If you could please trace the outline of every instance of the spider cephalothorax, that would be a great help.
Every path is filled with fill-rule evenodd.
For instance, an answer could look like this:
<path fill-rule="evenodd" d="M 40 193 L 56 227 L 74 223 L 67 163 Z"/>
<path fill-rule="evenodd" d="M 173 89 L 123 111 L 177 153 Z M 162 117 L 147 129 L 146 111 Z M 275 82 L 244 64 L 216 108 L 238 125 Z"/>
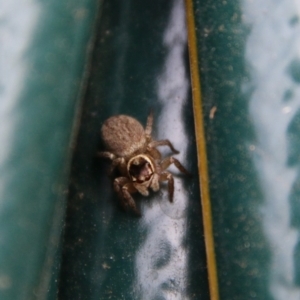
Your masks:
<path fill-rule="evenodd" d="M 121 176 L 114 179 L 114 190 L 118 193 L 122 206 L 126 208 L 129 207 L 139 214 L 134 200 L 130 194 L 138 192 L 145 196 L 149 195 L 149 187 L 154 191 L 159 191 L 159 183 L 163 181 L 168 181 L 169 199 L 171 203 L 173 201 L 174 185 L 173 175 L 165 170 L 173 163 L 182 172 L 188 174 L 186 170 L 176 158 L 172 157 L 167 157 L 161 160 L 161 153 L 155 148 L 158 146 L 169 146 L 174 153 L 179 153 L 168 140 L 153 141 L 151 136 L 153 119 L 153 115 L 151 113 L 147 120 L 147 124 L 145 129 L 137 120 L 129 116 L 123 115 L 119 115 L 111 117 L 105 121 L 101 129 L 102 138 L 108 151 L 98 153 L 99 156 L 108 158 L 112 161 L 110 173 L 117 167 Z"/>

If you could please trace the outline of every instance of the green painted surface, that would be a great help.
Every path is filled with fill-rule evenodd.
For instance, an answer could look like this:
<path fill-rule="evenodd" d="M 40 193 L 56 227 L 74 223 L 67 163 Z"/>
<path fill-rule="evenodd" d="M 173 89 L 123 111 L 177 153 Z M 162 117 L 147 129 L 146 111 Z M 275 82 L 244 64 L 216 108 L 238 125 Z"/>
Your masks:
<path fill-rule="evenodd" d="M 299 127 L 299 57 L 298 51 L 299 35 L 299 13 L 293 1 L 271 1 L 262 3 L 257 1 L 194 1 L 198 50 L 200 59 L 201 84 L 203 96 L 211 194 L 220 294 L 220 299 L 274 299 L 278 300 L 299 299 L 300 295 L 299 274 Z M 210 111 L 215 105 L 217 110 L 213 118 L 209 117 Z"/>
<path fill-rule="evenodd" d="M 209 299 L 198 182 L 192 105 L 189 81 L 185 21 L 183 1 L 128 1 L 112 0 L 104 3 L 100 21 L 88 87 L 83 109 L 81 124 L 73 161 L 70 183 L 65 236 L 61 274 L 59 299 Z M 194 175 L 190 178 L 179 175 L 176 169 L 170 168 L 175 175 L 175 187 L 174 204 L 169 203 L 165 184 L 158 193 L 153 193 L 148 197 L 134 194 L 142 213 L 141 219 L 129 212 L 122 211 L 107 174 L 108 163 L 96 157 L 96 152 L 103 149 L 100 139 L 100 128 L 105 119 L 115 114 L 129 114 L 145 124 L 148 113 L 152 109 L 154 113 L 154 137 L 159 138 L 169 138 L 181 152 L 177 157 Z M 170 154 L 169 150 L 161 147 L 165 155 Z"/>
<path fill-rule="evenodd" d="M 66 172 L 68 171 L 71 136 L 85 64 L 87 60 L 88 45 L 93 29 L 97 7 L 96 1 L 88 0 L 78 1 L 22 1 L 0 1 L 2 9 L 1 34 L 1 90 L 0 111 L 1 123 L 0 146 L 0 298 L 4 300 L 29 299 L 46 299 L 52 273 L 54 256 L 57 250 L 64 216 L 64 191 L 66 184 Z M 55 299 L 56 288 L 54 283 L 49 299 Z"/>

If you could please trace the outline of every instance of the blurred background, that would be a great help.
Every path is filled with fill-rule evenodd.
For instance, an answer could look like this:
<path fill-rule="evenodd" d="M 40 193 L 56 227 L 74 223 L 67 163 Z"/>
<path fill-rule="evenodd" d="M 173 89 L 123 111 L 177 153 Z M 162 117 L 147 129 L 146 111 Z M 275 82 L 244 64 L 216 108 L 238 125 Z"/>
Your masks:
<path fill-rule="evenodd" d="M 89 0 L 64 1 L 24 0 L 0 1 L 0 299 L 143 299 L 214 299 L 243 300 L 253 299 L 300 300 L 300 246 L 299 239 L 300 213 L 299 140 L 300 124 L 300 4 L 293 0 L 239 1 L 185 0 L 153 1 Z M 133 195 L 143 215 L 139 218 L 121 209 L 107 173 L 109 163 L 96 157 L 96 152 L 105 149 L 99 134 L 104 121 L 112 115 L 125 114 L 135 118 L 144 125 L 151 109 L 154 114 L 154 139 L 169 139 L 180 152 L 176 157 L 192 174 L 191 178 L 180 174 L 174 167 L 169 167 L 175 178 L 174 204 L 169 202 L 166 185 L 148 197 Z M 168 149 L 159 148 L 164 156 L 172 155 Z"/>

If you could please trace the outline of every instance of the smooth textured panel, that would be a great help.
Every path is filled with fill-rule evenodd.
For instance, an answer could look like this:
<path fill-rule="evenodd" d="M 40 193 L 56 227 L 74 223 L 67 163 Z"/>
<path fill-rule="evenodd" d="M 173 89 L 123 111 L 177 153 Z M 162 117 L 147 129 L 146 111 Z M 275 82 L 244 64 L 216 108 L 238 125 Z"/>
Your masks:
<path fill-rule="evenodd" d="M 68 1 L 25 1 L 0 1 L 1 20 L 0 24 L 1 38 L 0 116 L 1 120 L 0 139 L 0 298 L 4 300 L 9 299 L 44 299 L 49 288 L 54 256 L 57 249 L 64 215 L 64 190 L 69 161 L 71 134 L 80 87 L 82 81 L 88 46 L 97 10 L 97 2 L 92 0 Z M 53 285 L 53 298 L 55 297 L 55 285 Z"/>
<path fill-rule="evenodd" d="M 206 133 L 211 195 L 220 295 L 220 299 L 300 299 L 299 275 L 299 205 L 297 205 L 299 180 L 298 146 L 299 142 L 299 31 L 299 5 L 294 1 L 218 1 L 194 1 L 200 64 L 201 82 Z"/>
<path fill-rule="evenodd" d="M 59 299 L 209 299 L 198 182 L 192 107 L 188 69 L 184 1 L 130 1 L 112 0 L 104 3 L 90 79 L 72 169 L 69 197 Z M 165 184 L 158 193 L 152 193 L 148 198 L 135 194 L 134 197 L 143 214 L 140 218 L 129 212 L 122 211 L 112 187 L 111 181 L 107 176 L 108 163 L 95 157 L 96 153 L 102 146 L 100 140 L 100 128 L 105 119 L 115 114 L 127 114 L 136 118 L 144 125 L 151 108 L 154 113 L 154 137 L 159 138 L 169 138 L 180 151 L 178 158 L 193 175 L 189 177 L 179 174 L 175 167 L 169 168 L 175 175 L 175 187 L 174 204 L 169 203 Z M 165 147 L 161 149 L 165 155 L 170 155 L 170 151 Z"/>

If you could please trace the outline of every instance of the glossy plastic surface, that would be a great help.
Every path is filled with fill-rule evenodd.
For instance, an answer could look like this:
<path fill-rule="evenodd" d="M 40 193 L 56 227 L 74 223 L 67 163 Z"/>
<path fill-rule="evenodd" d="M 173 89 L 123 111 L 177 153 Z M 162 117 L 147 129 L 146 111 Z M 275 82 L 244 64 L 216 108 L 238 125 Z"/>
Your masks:
<path fill-rule="evenodd" d="M 52 274 L 58 266 L 54 267 L 53 262 L 58 246 L 64 214 L 64 191 L 66 183 L 66 172 L 68 168 L 71 136 L 81 83 L 82 83 L 84 67 L 87 60 L 88 46 L 97 10 L 97 2 L 90 0 L 68 1 L 9 1 L 1 0 L 0 45 L 0 87 L 0 117 L 1 121 L 0 134 L 0 300 L 37 299 L 46 299 Z M 56 296 L 55 275 L 53 278 L 52 299 Z"/>
<path fill-rule="evenodd" d="M 209 299 L 198 182 L 193 116 L 188 65 L 184 5 L 184 1 L 120 1 L 114 0 L 104 2 L 98 33 L 92 66 L 72 168 L 67 215 L 65 240 L 64 245 L 59 299 Z M 193 175 L 189 177 L 180 174 L 174 167 L 169 168 L 175 175 L 175 186 L 174 203 L 169 203 L 166 186 L 162 185 L 161 190 L 146 197 L 134 194 L 142 213 L 140 218 L 129 212 L 122 211 L 107 173 L 108 163 L 96 157 L 97 150 L 103 149 L 100 140 L 100 129 L 105 119 L 113 115 L 128 114 L 139 120 L 144 125 L 151 109 L 154 113 L 154 136 L 159 139 L 168 138 L 181 153 L 176 156 Z M 170 155 L 170 150 L 161 148 L 164 155 Z"/>
<path fill-rule="evenodd" d="M 295 300 L 300 298 L 299 269 L 299 156 L 299 71 L 299 36 L 300 31 L 299 6 L 295 1 L 208 1 L 194 1 L 198 52 L 200 59 L 201 82 L 206 134 L 207 147 L 217 264 L 220 293 L 220 299 L 258 299 Z"/>

